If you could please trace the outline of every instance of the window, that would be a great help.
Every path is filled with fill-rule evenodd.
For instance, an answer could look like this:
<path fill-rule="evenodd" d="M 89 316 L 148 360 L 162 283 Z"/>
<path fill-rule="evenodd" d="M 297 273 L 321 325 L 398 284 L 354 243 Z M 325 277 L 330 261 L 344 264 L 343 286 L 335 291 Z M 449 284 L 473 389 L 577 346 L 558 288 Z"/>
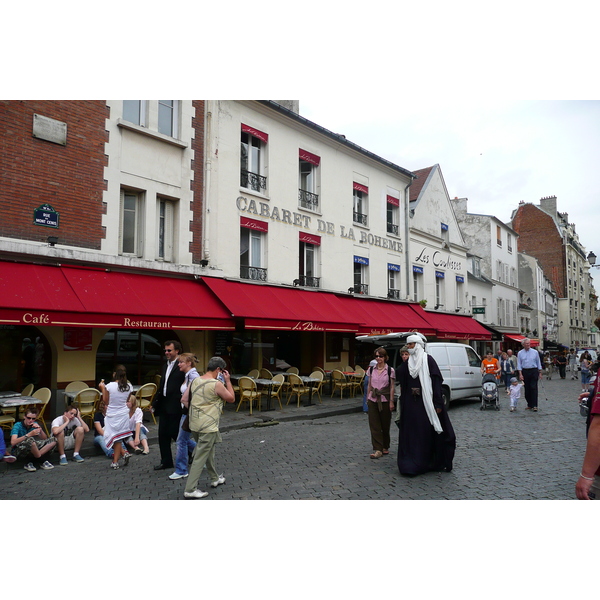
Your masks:
<path fill-rule="evenodd" d="M 509 253 L 512 253 L 512 238 L 511 234 L 508 233 L 507 236 L 507 249 Z"/>
<path fill-rule="evenodd" d="M 144 127 L 147 126 L 147 101 L 139 100 L 123 100 L 123 119 L 136 125 Z"/>
<path fill-rule="evenodd" d="M 354 182 L 353 187 L 353 222 L 360 225 L 367 226 L 368 224 L 367 208 L 368 194 L 368 188 L 361 184 Z"/>
<path fill-rule="evenodd" d="M 499 226 L 497 226 L 497 244 L 500 248 L 502 246 L 501 231 L 501 227 Z"/>
<path fill-rule="evenodd" d="M 265 267 L 265 262 L 266 237 L 268 230 L 268 223 L 247 218 L 241 216 L 240 225 L 240 277 L 243 279 L 266 281 L 267 277 L 267 270 Z"/>
<path fill-rule="evenodd" d="M 444 306 L 445 300 L 445 273 L 441 271 L 435 271 L 435 279 L 436 301 L 436 305 L 434 308 L 436 309 Z"/>
<path fill-rule="evenodd" d="M 413 266 L 413 301 L 417 302 L 423 299 L 423 268 L 421 267 Z"/>
<path fill-rule="evenodd" d="M 387 229 L 387 233 L 398 236 L 399 234 L 399 209 L 400 203 L 399 198 L 389 195 L 387 195 L 386 215 Z"/>
<path fill-rule="evenodd" d="M 478 278 L 482 277 L 481 276 L 480 263 L 480 259 L 475 257 L 472 259 L 473 271 L 473 275 Z"/>
<path fill-rule="evenodd" d="M 293 283 L 295 284 L 308 287 L 313 287 L 318 288 L 320 285 L 320 279 L 318 275 L 320 241 L 320 237 L 312 234 L 301 232 L 299 242 L 299 279 Z"/>
<path fill-rule="evenodd" d="M 157 246 L 157 259 L 167 262 L 173 262 L 174 238 L 174 203 L 168 200 L 159 198 L 157 205 L 157 221 L 158 233 L 157 237 L 158 241 Z"/>
<path fill-rule="evenodd" d="M 261 193 L 266 191 L 267 184 L 265 159 L 266 151 L 267 134 L 256 129 L 242 124 L 241 141 L 241 162 L 240 185 L 244 188 L 248 189 Z"/>
<path fill-rule="evenodd" d="M 159 133 L 176 138 L 178 137 L 178 115 L 179 101 L 173 100 L 158 100 L 158 129 Z"/>
<path fill-rule="evenodd" d="M 497 316 L 498 326 L 502 326 L 503 322 L 504 308 L 502 299 L 497 299 Z"/>
<path fill-rule="evenodd" d="M 363 294 L 368 294 L 368 273 L 369 259 L 364 257 L 354 256 L 354 284 L 353 289 L 354 293 Z"/>
<path fill-rule="evenodd" d="M 400 299 L 400 284 L 399 286 L 400 278 L 400 266 L 396 264 L 388 263 L 388 298 Z"/>
<path fill-rule="evenodd" d="M 319 211 L 318 181 L 317 180 L 320 161 L 320 157 L 300 148 L 299 153 L 299 207 L 315 211 Z"/>
<path fill-rule="evenodd" d="M 516 327 L 517 325 L 517 303 L 516 301 L 512 301 L 512 326 Z"/>
<path fill-rule="evenodd" d="M 464 283 L 464 276 L 456 276 L 456 308 L 458 309 L 462 308 L 462 302 Z"/>
<path fill-rule="evenodd" d="M 121 190 L 120 237 L 120 252 L 125 255 L 142 256 L 142 229 L 143 221 L 142 217 L 143 201 L 143 195 L 139 193 Z"/>

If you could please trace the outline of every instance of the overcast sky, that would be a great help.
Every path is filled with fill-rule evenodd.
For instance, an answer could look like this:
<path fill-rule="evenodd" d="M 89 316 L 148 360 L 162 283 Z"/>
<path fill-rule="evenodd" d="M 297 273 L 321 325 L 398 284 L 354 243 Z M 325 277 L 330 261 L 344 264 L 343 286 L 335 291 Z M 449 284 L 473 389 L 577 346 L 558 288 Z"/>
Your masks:
<path fill-rule="evenodd" d="M 440 164 L 450 197 L 468 197 L 468 212 L 493 215 L 507 223 L 520 200 L 538 204 L 541 197 L 556 195 L 559 212 L 567 212 L 587 252 L 591 250 L 600 257 L 600 192 L 596 182 L 600 163 L 600 101 L 484 101 L 474 102 L 382 100 L 362 111 L 362 97 L 329 97 L 300 101 L 300 114 L 336 133 L 344 134 L 349 140 L 409 170 L 414 170 Z M 593 269 L 596 289 L 600 288 L 599 269 Z"/>

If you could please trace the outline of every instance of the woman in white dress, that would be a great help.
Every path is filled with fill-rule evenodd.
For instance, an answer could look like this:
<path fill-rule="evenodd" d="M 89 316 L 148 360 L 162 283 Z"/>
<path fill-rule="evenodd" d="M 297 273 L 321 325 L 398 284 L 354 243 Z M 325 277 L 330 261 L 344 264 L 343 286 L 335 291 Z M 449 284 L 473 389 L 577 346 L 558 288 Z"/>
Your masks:
<path fill-rule="evenodd" d="M 125 367 L 118 364 L 113 375 L 114 381 L 105 386 L 103 379 L 99 384 L 99 388 L 102 394 L 102 401 L 106 403 L 107 409 L 105 419 L 104 436 L 106 448 L 114 448 L 114 452 L 111 467 L 118 470 L 122 451 L 122 445 L 116 442 L 127 440 L 131 435 L 129 409 L 126 402 L 133 391 L 132 385 L 128 382 Z M 126 450 L 123 454 L 124 466 L 127 465 L 130 455 Z"/>

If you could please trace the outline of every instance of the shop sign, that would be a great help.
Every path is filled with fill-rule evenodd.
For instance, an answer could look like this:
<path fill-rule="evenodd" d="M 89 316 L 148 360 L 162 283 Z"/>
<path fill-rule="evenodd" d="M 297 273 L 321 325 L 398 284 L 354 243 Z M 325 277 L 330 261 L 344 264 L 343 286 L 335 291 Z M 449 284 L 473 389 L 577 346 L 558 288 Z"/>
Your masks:
<path fill-rule="evenodd" d="M 313 322 L 299 322 L 291 328 L 296 331 L 325 331 L 325 328 Z"/>
<path fill-rule="evenodd" d="M 472 314 L 485 314 L 485 308 L 487 307 L 473 307 L 472 310 Z"/>

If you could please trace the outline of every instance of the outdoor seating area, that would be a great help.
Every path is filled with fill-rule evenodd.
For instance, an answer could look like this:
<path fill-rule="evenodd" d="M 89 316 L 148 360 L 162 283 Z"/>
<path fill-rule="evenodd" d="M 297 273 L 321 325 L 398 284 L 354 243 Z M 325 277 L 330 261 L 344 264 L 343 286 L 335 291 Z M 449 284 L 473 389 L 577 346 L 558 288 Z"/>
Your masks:
<path fill-rule="evenodd" d="M 236 397 L 238 411 L 244 402 L 248 402 L 250 415 L 254 409 L 260 411 L 264 409 L 262 400 L 266 400 L 266 410 L 271 410 L 271 401 L 276 401 L 279 405 L 279 409 L 283 409 L 282 400 L 286 400 L 286 406 L 294 399 L 298 408 L 303 400 L 306 406 L 313 405 L 313 397 L 322 403 L 323 387 L 329 384 L 331 398 L 338 392 L 342 399 L 345 393 L 347 398 L 363 393 L 363 384 L 365 372 L 360 365 L 354 368 L 346 367 L 342 370 L 327 371 L 321 367 L 315 366 L 309 375 L 301 375 L 298 367 L 290 367 L 285 371 L 277 371 L 273 372 L 266 368 L 252 369 L 246 374 L 231 374 L 231 379 Z"/>

